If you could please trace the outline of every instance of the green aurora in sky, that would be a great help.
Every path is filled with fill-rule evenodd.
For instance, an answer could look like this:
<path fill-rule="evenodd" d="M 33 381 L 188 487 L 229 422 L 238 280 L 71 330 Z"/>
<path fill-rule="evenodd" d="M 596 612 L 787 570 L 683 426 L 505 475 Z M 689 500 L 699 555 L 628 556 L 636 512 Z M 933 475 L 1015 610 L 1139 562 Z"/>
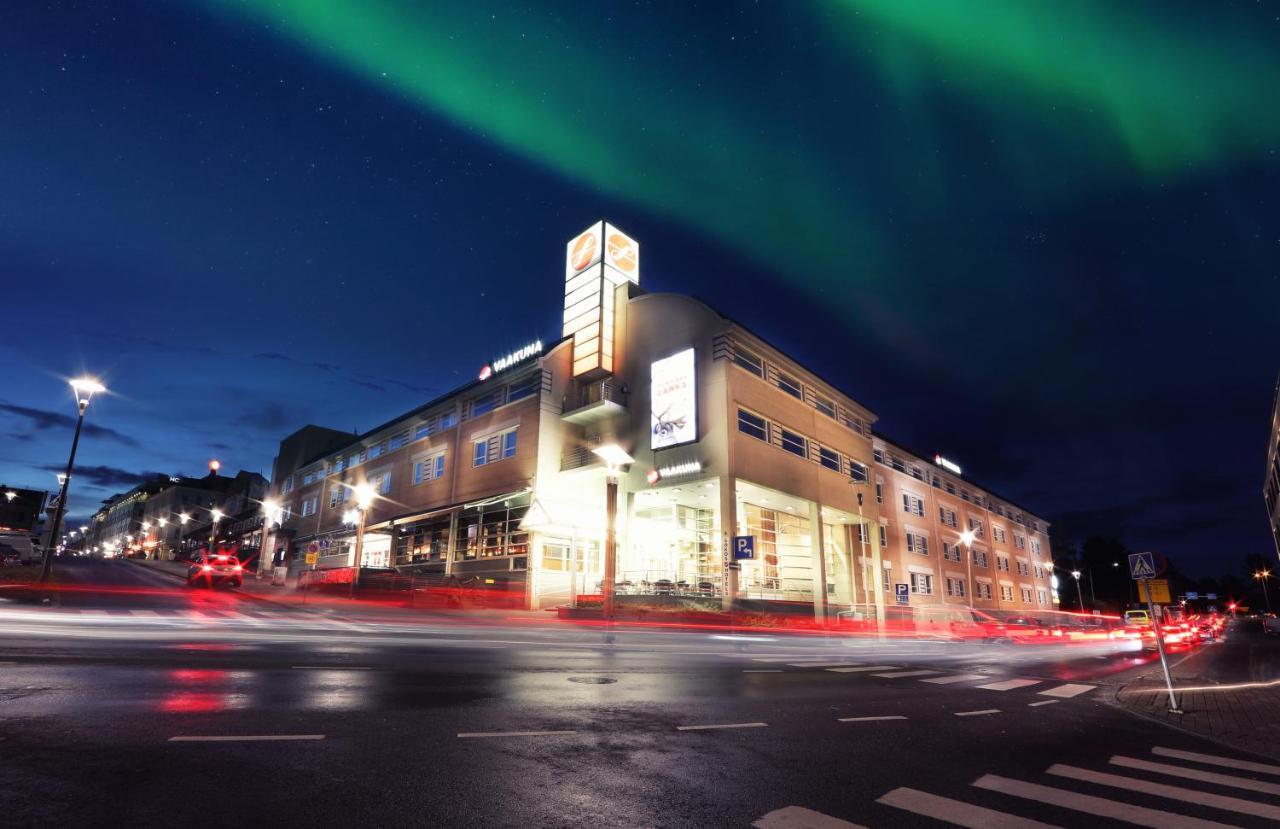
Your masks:
<path fill-rule="evenodd" d="M 857 298 L 860 308 L 893 306 L 897 287 L 882 278 L 896 249 L 919 243 L 899 222 L 902 213 L 952 215 L 967 199 L 979 206 L 990 183 L 957 180 L 949 169 L 940 134 L 954 123 L 933 113 L 940 106 L 960 113 L 974 145 L 989 153 L 989 175 L 1011 199 L 1037 207 L 1114 188 L 1139 188 L 1261 158 L 1280 142 L 1280 114 L 1273 87 L 1280 65 L 1265 35 L 1211 7 L 1101 2 L 1039 3 L 1016 0 L 829 0 L 767 4 L 726 19 L 712 40 L 704 11 L 685 10 L 690 19 L 593 7 L 585 14 L 558 3 L 538 11 L 504 9 L 502 4 L 350 0 L 189 0 L 241 23 L 246 18 L 490 141 L 587 188 L 684 223 L 793 281 L 823 300 Z"/>

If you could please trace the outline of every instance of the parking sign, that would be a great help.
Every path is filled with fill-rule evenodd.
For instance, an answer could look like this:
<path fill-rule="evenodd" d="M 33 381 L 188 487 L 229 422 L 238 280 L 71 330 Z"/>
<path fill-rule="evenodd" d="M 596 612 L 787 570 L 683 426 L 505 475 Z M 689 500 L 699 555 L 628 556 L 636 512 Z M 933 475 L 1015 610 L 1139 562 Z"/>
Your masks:
<path fill-rule="evenodd" d="M 901 605 L 905 605 L 909 604 L 909 585 L 905 583 L 895 583 L 895 599 L 897 604 Z"/>
<path fill-rule="evenodd" d="M 733 556 L 734 560 L 754 560 L 754 536 L 749 535 L 747 536 L 735 536 L 733 539 Z"/>

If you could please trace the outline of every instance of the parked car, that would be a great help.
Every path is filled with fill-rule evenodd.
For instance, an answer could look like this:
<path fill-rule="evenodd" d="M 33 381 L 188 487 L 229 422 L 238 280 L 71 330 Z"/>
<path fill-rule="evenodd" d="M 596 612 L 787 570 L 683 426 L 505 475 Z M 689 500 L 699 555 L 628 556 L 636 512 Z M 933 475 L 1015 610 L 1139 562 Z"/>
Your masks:
<path fill-rule="evenodd" d="M 1280 618 L 1273 614 L 1265 614 L 1263 617 L 1263 628 L 1265 633 L 1270 634 L 1280 634 Z"/>
<path fill-rule="evenodd" d="M 192 562 L 188 570 L 187 583 L 189 587 L 203 586 L 214 587 L 220 584 L 227 584 L 238 589 L 243 584 L 243 567 L 234 557 L 226 555 L 214 555 L 212 556 L 202 556 Z"/>

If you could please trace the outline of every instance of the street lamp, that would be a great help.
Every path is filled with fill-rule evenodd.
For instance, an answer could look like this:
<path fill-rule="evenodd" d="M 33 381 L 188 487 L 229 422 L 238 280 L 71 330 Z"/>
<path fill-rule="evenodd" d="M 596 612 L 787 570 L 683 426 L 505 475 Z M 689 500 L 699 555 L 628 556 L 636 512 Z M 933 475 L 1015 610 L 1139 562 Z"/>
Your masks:
<path fill-rule="evenodd" d="M 603 604 L 602 611 L 606 624 L 612 622 L 614 615 L 617 555 L 616 546 L 616 525 L 618 490 L 618 476 L 621 468 L 634 462 L 633 458 L 617 444 L 607 444 L 594 448 L 593 452 L 606 463 L 606 528 L 604 556 Z M 612 631 L 607 631 L 606 642 L 612 642 L 613 637 Z"/>
<path fill-rule="evenodd" d="M 217 526 L 220 520 L 224 517 L 224 513 L 219 509 L 212 509 L 211 514 L 212 521 L 209 552 L 210 556 L 216 553 L 216 544 Z"/>
<path fill-rule="evenodd" d="M 92 377 L 75 378 L 69 382 L 76 396 L 78 415 L 72 444 L 65 472 L 60 477 L 60 492 L 57 507 L 54 514 L 54 520 L 49 533 L 49 542 L 45 547 L 40 578 L 41 583 L 47 582 L 51 572 L 53 540 L 58 538 L 66 505 L 67 493 L 85 413 L 94 395 L 105 391 L 105 386 Z"/>
<path fill-rule="evenodd" d="M 357 527 L 353 560 L 354 566 L 351 585 L 351 591 L 353 596 L 359 579 L 363 548 L 363 539 L 367 512 L 374 500 L 376 494 L 372 486 L 367 483 L 360 483 L 353 488 L 356 506 L 354 519 Z"/>
<path fill-rule="evenodd" d="M 6 498 L 8 502 L 12 502 L 17 496 L 17 491 L 9 490 L 4 493 Z"/>
<path fill-rule="evenodd" d="M 181 552 L 181 548 L 185 526 L 187 524 L 191 517 L 188 513 L 184 512 L 179 514 L 178 518 L 179 522 L 179 527 L 177 533 L 177 539 L 176 541 L 179 553 Z"/>
<path fill-rule="evenodd" d="M 976 596 L 976 590 L 973 582 L 972 571 L 972 564 L 973 558 L 972 549 L 972 545 L 976 535 L 974 529 L 966 529 L 960 533 L 960 539 L 966 548 L 966 554 L 968 582 L 967 588 L 972 595 L 970 597 L 970 606 L 973 607 L 973 600 Z"/>
<path fill-rule="evenodd" d="M 1269 614 L 1272 611 L 1266 579 L 1270 577 L 1271 574 L 1269 570 L 1263 569 L 1254 573 L 1254 578 L 1260 580 L 1262 583 L 1264 594 Z"/>
<path fill-rule="evenodd" d="M 272 545 L 270 538 L 270 533 L 272 529 L 280 524 L 282 520 L 283 509 L 278 501 L 274 499 L 267 499 L 262 502 L 263 522 L 263 527 L 258 555 L 257 573 L 260 578 L 265 569 L 268 562 L 274 566 L 273 558 L 270 552 Z"/>
<path fill-rule="evenodd" d="M 1084 612 L 1082 593 L 1080 581 L 1082 573 L 1078 570 L 1073 570 L 1071 573 L 1072 577 L 1076 580 L 1080 612 Z"/>

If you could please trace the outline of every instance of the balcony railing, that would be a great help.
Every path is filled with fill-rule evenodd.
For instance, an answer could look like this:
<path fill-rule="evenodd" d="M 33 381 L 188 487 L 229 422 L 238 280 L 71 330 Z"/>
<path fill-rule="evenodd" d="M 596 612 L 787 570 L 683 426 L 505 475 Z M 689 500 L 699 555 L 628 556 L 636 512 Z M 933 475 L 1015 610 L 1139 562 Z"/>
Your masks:
<path fill-rule="evenodd" d="M 617 407 L 626 407 L 626 394 L 613 379 L 605 379 L 585 386 L 575 391 L 565 395 L 562 401 L 562 414 L 568 415 L 575 412 L 592 407 L 597 407 L 601 404 L 611 404 Z"/>

